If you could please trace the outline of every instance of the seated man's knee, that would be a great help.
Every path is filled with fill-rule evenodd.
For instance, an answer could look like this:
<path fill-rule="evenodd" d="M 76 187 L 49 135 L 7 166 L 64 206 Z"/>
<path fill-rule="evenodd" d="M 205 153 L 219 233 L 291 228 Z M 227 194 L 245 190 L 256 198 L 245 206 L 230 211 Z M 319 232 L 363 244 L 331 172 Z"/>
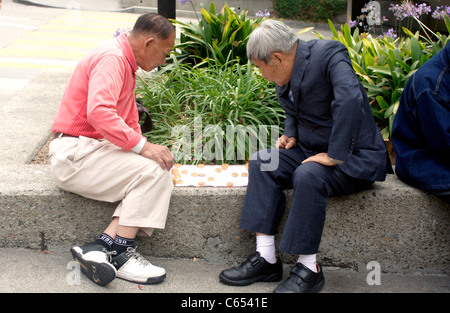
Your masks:
<path fill-rule="evenodd" d="M 324 166 L 315 162 L 309 162 L 301 165 L 296 169 L 292 178 L 292 182 L 295 189 L 298 186 L 308 186 L 308 188 L 323 188 L 325 182 L 324 175 L 326 175 L 323 170 Z"/>
<path fill-rule="evenodd" d="M 154 180 L 169 181 L 172 185 L 171 170 L 166 170 L 161 167 L 157 162 L 149 159 L 148 158 L 146 164 L 144 167 L 141 172 L 141 175 L 146 176 L 151 180 L 156 179 Z"/>

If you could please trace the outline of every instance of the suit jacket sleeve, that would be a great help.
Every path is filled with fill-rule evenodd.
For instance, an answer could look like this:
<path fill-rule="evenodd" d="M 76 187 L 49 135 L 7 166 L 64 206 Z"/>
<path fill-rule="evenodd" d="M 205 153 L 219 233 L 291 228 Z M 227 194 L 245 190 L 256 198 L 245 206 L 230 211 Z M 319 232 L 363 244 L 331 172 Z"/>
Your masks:
<path fill-rule="evenodd" d="M 365 114 L 361 103 L 364 102 L 361 85 L 353 70 L 346 48 L 342 46 L 339 51 L 334 53 L 330 59 L 326 67 L 327 75 L 333 89 L 334 98 L 331 103 L 333 123 L 328 149 L 328 156 L 337 160 L 347 161 L 352 154 L 355 142 Z"/>
<path fill-rule="evenodd" d="M 284 135 L 286 135 L 288 137 L 293 137 L 297 138 L 297 120 L 295 116 L 293 116 L 286 112 L 285 115 L 286 117 L 284 123 Z"/>

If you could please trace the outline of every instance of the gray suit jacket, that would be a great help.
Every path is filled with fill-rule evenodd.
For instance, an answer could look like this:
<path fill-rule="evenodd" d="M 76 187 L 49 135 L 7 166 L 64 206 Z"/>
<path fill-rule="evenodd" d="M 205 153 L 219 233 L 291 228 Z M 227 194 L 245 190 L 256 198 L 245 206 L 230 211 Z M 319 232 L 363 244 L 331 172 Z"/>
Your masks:
<path fill-rule="evenodd" d="M 338 166 L 345 174 L 356 178 L 373 181 L 377 180 L 381 181 L 385 179 L 386 170 L 391 168 L 385 144 L 375 123 L 366 93 L 354 71 L 346 47 L 338 41 L 326 40 L 312 40 L 307 42 L 299 40 L 292 76 L 289 84 L 282 86 L 276 85 L 278 99 L 286 114 L 284 134 L 290 137 L 294 137 L 307 156 L 313 155 L 321 152 L 327 152 L 330 158 L 346 161 Z"/>

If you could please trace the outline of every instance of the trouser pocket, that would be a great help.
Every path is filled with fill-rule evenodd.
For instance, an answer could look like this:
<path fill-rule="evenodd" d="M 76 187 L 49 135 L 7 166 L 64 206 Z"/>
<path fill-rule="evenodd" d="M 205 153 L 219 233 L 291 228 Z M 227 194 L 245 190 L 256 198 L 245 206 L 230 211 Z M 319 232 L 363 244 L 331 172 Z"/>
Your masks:
<path fill-rule="evenodd" d="M 49 150 L 49 162 L 53 176 L 59 187 L 66 190 L 72 191 L 74 186 L 71 186 L 71 182 L 82 165 L 92 154 L 108 142 L 104 140 L 98 140 L 81 136 L 79 138 L 73 137 L 64 137 L 55 139 L 50 143 Z"/>

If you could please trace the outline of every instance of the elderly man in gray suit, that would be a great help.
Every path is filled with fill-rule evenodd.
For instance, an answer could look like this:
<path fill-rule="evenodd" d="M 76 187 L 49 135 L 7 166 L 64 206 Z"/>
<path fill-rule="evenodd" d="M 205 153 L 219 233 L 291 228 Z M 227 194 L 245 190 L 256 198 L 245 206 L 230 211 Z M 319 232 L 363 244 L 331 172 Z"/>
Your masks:
<path fill-rule="evenodd" d="M 286 224 L 279 245 L 281 251 L 299 256 L 288 277 L 273 292 L 320 292 L 325 282 L 321 266 L 315 261 L 324 225 L 328 198 L 357 192 L 370 187 L 374 181 L 382 181 L 391 167 L 385 145 L 373 118 L 367 96 L 354 71 L 346 47 L 337 41 L 323 40 L 302 41 L 283 23 L 273 20 L 267 20 L 251 33 L 247 47 L 248 56 L 261 71 L 263 77 L 275 83 L 279 102 L 285 111 L 284 134 L 277 140 L 276 149 L 258 151 L 251 159 L 249 165 L 249 181 L 243 209 L 240 227 L 256 233 L 256 252 L 239 266 L 222 271 L 219 276 L 221 283 L 238 286 L 247 285 L 257 281 L 277 281 L 282 279 L 282 262 L 276 255 L 274 235 L 286 204 L 283 190 L 292 188 L 294 193 Z M 277 167 L 271 168 L 266 166 L 277 157 Z"/>

